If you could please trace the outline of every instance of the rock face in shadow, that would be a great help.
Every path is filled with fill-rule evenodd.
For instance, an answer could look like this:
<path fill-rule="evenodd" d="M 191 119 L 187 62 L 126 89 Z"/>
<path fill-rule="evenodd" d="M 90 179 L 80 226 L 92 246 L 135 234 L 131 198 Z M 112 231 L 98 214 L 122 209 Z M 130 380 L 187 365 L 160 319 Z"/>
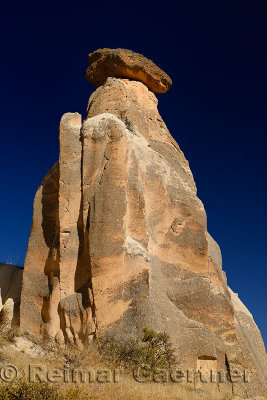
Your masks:
<path fill-rule="evenodd" d="M 141 335 L 144 327 L 167 332 L 171 338 L 183 368 L 196 368 L 204 363 L 229 371 L 239 368 L 253 373 L 253 378 L 244 389 L 251 395 L 263 391 L 266 374 L 266 355 L 263 342 L 253 318 L 227 285 L 219 247 L 207 231 L 207 220 L 204 206 L 197 196 L 195 183 L 188 162 L 158 113 L 156 96 L 140 81 L 108 77 L 104 85 L 98 88 L 89 99 L 86 120 L 82 123 L 79 113 L 63 115 L 60 126 L 60 152 L 59 161 L 42 181 L 34 200 L 33 221 L 24 270 L 21 309 L 21 328 L 31 332 L 40 338 L 47 337 L 61 343 L 72 342 L 81 346 L 100 332 L 108 332 L 122 342 L 132 336 Z M 235 383 L 232 388 L 239 395 L 243 389 Z"/>
<path fill-rule="evenodd" d="M 6 264 L 0 263 L 0 325 L 5 328 L 10 328 L 19 325 L 19 313 L 21 292 L 22 278 L 23 272 L 23 268 L 16 266 L 12 264 Z"/>

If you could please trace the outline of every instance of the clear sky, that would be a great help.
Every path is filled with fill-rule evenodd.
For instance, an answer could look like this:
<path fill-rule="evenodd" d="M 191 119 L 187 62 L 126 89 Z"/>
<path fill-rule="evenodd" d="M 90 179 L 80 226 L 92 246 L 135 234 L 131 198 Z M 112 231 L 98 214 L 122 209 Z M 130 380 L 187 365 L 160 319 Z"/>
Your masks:
<path fill-rule="evenodd" d="M 88 53 L 102 47 L 123 47 L 142 53 L 163 68 L 172 78 L 173 86 L 168 93 L 159 95 L 159 110 L 168 127 L 188 159 L 198 188 L 198 195 L 203 202 L 208 216 L 208 229 L 220 245 L 223 255 L 223 267 L 227 274 L 229 285 L 239 296 L 252 313 L 267 343 L 266 293 L 267 289 L 266 255 L 267 191 L 266 185 L 267 72 L 267 4 L 265 0 L 199 1 L 152 1 L 132 2 L 118 1 L 61 2 L 2 2 L 0 17 L 1 52 L 0 75 L 1 82 L 0 99 L 1 162 L 0 177 L 1 186 L 0 207 L 0 262 L 12 261 L 23 266 L 31 224 L 33 199 L 41 180 L 58 158 L 58 124 L 63 113 L 76 111 L 85 114 L 88 99 L 94 88 L 85 79 Z"/>

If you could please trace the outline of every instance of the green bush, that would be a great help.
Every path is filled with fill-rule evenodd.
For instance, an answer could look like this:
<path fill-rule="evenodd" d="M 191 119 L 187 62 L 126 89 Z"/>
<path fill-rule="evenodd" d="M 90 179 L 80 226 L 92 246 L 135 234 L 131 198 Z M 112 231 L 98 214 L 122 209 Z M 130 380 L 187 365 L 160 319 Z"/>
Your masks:
<path fill-rule="evenodd" d="M 78 388 L 71 388 L 62 393 L 57 386 L 53 386 L 46 383 L 36 382 L 29 382 L 23 379 L 19 379 L 8 384 L 0 384 L 0 400 L 80 400 L 79 392 Z M 87 397 L 88 400 L 90 399 Z"/>
<path fill-rule="evenodd" d="M 121 344 L 114 340 L 114 338 L 107 336 L 99 338 L 98 341 L 100 354 L 109 361 L 125 367 L 130 367 L 145 364 L 149 366 L 152 371 L 158 368 L 162 368 L 169 369 L 177 364 L 177 363 L 169 336 L 165 333 L 158 333 L 145 327 L 143 330 L 143 335 L 142 339 L 129 340 L 128 342 Z"/>
<path fill-rule="evenodd" d="M 59 395 L 56 388 L 51 387 L 46 384 L 42 383 L 30 383 L 26 381 L 22 380 L 17 380 L 13 382 L 8 384 L 2 384 L 0 387 L 0 400 L 15 400 L 13 399 L 22 400 L 59 400 Z"/>
<path fill-rule="evenodd" d="M 142 340 L 144 344 L 144 354 L 145 358 L 143 363 L 148 365 L 152 368 L 150 369 L 163 368 L 169 369 L 177 363 L 169 336 L 165 332 L 161 333 L 157 333 L 144 327 L 144 335 Z"/>

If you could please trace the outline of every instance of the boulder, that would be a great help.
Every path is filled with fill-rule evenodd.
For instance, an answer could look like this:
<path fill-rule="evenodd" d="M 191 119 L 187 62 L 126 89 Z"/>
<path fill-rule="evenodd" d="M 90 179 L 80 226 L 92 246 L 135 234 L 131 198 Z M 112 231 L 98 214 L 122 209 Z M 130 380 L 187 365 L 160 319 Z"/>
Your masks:
<path fill-rule="evenodd" d="M 97 86 L 103 85 L 108 77 L 125 78 L 143 82 L 153 93 L 164 93 L 171 87 L 172 82 L 169 76 L 150 60 L 142 55 L 126 49 L 109 49 L 105 48 L 103 49 L 99 49 L 94 52 L 89 54 L 88 58 L 90 66 L 88 68 L 86 74 L 86 79 L 91 83 Z"/>

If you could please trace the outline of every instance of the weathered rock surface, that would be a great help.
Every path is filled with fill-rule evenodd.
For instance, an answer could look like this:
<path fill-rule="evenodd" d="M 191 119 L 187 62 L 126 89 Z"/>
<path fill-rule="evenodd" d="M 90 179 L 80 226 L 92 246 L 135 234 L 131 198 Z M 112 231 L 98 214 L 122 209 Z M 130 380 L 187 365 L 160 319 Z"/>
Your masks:
<path fill-rule="evenodd" d="M 252 317 L 236 296 L 228 288 L 219 246 L 207 232 L 207 220 L 204 208 L 196 193 L 196 188 L 188 162 L 158 113 L 156 96 L 141 82 L 109 77 L 104 84 L 94 92 L 89 100 L 86 118 L 82 125 L 79 114 L 64 114 L 60 126 L 60 152 L 59 163 L 55 165 L 43 180 L 34 200 L 33 221 L 23 277 L 21 313 L 21 327 L 40 337 L 49 337 L 60 343 L 73 342 L 82 345 L 99 332 L 110 332 L 119 340 L 125 340 L 133 335 L 140 335 L 144 327 L 167 332 L 172 339 L 182 367 L 193 368 L 206 364 L 213 368 L 232 370 L 236 368 L 246 369 L 253 372 L 253 380 L 245 386 L 234 385 L 237 396 L 245 389 L 247 397 L 263 392 L 266 378 L 266 354 L 261 336 Z"/>
<path fill-rule="evenodd" d="M 90 280 L 91 271 L 87 260 L 83 258 L 83 236 L 81 192 L 81 164 L 82 150 L 80 138 L 81 116 L 77 113 L 67 113 L 62 118 L 60 126 L 60 158 L 44 179 L 35 196 L 32 227 L 25 264 L 26 268 L 23 277 L 23 288 L 21 308 L 21 326 L 23 330 L 29 330 L 37 336 L 54 338 L 57 342 L 61 343 L 66 341 L 79 343 L 86 341 L 90 335 L 95 333 L 95 325 L 92 314 Z"/>
<path fill-rule="evenodd" d="M 19 312 L 21 292 L 22 279 L 23 269 L 19 267 L 12 264 L 4 264 L 0 263 L 0 324 L 5 327 L 9 328 L 15 326 L 19 324 Z"/>
<path fill-rule="evenodd" d="M 86 74 L 86 79 L 93 84 L 97 86 L 103 85 L 108 77 L 122 78 L 126 78 L 142 82 L 154 93 L 164 93 L 171 87 L 172 83 L 171 78 L 155 64 L 153 62 L 142 55 L 126 49 L 99 49 L 94 52 L 89 54 L 88 58 L 90 66 L 88 68 Z"/>
<path fill-rule="evenodd" d="M 235 325 L 240 346 L 244 353 L 240 353 L 229 356 L 229 362 L 236 363 L 237 358 L 240 364 L 244 365 L 248 362 L 246 358 L 248 353 L 250 356 L 250 362 L 251 362 L 247 368 L 250 372 L 252 382 L 256 376 L 259 376 L 259 381 L 264 382 L 263 390 L 264 387 L 266 391 L 267 369 L 266 365 L 267 361 L 267 357 L 264 344 L 259 330 L 254 320 L 252 315 L 239 298 L 238 295 L 229 288 L 234 309 L 235 321 Z M 233 389 L 235 394 L 244 394 L 244 388 L 243 388 L 236 384 Z"/>

